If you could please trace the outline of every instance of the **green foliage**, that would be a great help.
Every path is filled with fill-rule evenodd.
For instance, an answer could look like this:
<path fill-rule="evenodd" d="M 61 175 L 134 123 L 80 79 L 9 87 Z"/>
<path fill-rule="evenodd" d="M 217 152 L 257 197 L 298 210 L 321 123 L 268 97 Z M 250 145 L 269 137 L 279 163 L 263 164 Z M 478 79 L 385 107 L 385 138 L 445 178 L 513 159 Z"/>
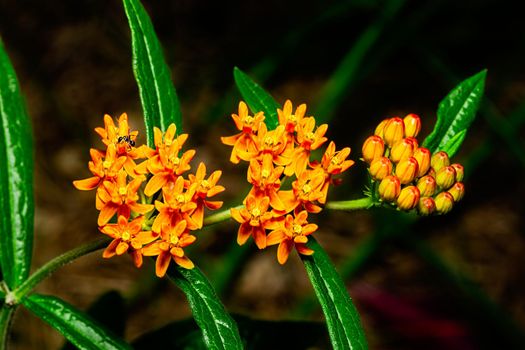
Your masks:
<path fill-rule="evenodd" d="M 219 349 L 230 350 L 243 348 L 237 325 L 231 317 L 226 311 L 208 280 L 200 270 L 196 267 L 190 270 L 179 267 L 175 267 L 171 266 L 168 271 L 168 276 L 186 295 L 195 320 L 201 329 L 206 346 L 211 349 Z"/>
<path fill-rule="evenodd" d="M 17 78 L 13 67 L 0 40 L 0 116 L 1 120 L 0 145 L 0 260 L 3 276 L 8 286 L 13 289 L 20 285 L 28 276 L 31 263 L 33 240 L 34 212 L 33 185 L 33 164 L 31 124 L 27 114 Z"/>
<path fill-rule="evenodd" d="M 105 350 L 116 350 L 131 349 L 131 346 L 113 335 L 102 327 L 88 316 L 62 300 L 52 296 L 33 294 L 22 301 L 23 305 L 33 312 L 37 316 L 45 321 L 62 334 L 79 349 L 88 350 L 104 349 Z"/>
<path fill-rule="evenodd" d="M 253 114 L 263 110 L 265 117 L 265 122 L 269 130 L 275 129 L 278 124 L 278 117 L 277 110 L 280 106 L 274 99 L 272 96 L 256 83 L 247 75 L 235 66 L 234 71 L 234 76 L 235 82 L 243 98 L 249 107 Z"/>
<path fill-rule="evenodd" d="M 447 152 L 451 158 L 459 148 L 465 136 L 465 134 L 473 121 L 479 108 L 483 93 L 486 75 L 486 69 L 461 82 L 440 102 L 437 113 L 437 121 L 433 131 L 423 142 L 423 146 L 429 148 L 432 153 L 443 150 Z M 463 131 L 463 135 L 457 136 L 462 133 Z"/>
<path fill-rule="evenodd" d="M 302 260 L 325 316 L 333 348 L 336 349 L 368 349 L 367 343 L 357 310 L 353 304 L 342 279 L 336 271 L 327 254 L 314 238 L 310 238 L 308 246 L 314 250 L 314 254 L 310 256 L 301 256 Z"/>
<path fill-rule="evenodd" d="M 153 127 L 160 127 L 164 132 L 172 122 L 176 124 L 178 134 L 182 129 L 182 123 L 180 107 L 177 95 L 171 79 L 171 73 L 164 59 L 162 49 L 149 17 L 139 0 L 123 0 L 124 6 L 128 19 L 131 32 L 133 57 L 133 70 L 138 86 L 144 114 L 144 119 L 146 128 L 147 142 L 150 147 L 154 146 L 153 135 Z"/>

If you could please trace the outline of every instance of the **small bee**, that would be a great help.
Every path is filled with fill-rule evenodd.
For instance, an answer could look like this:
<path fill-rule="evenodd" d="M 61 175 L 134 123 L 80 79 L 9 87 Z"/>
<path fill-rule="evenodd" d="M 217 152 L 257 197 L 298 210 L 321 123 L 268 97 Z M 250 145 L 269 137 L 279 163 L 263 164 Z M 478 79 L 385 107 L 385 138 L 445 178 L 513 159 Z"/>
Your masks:
<path fill-rule="evenodd" d="M 117 140 L 118 143 L 125 142 L 130 146 L 133 147 L 135 147 L 135 141 L 131 139 L 132 138 L 128 135 L 124 136 L 119 136 Z"/>

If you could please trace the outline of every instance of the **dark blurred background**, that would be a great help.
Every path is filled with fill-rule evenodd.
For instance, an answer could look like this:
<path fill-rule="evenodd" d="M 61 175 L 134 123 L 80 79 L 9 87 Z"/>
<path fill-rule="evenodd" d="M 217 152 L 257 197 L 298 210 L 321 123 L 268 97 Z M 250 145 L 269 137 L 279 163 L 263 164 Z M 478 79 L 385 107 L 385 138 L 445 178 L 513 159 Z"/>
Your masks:
<path fill-rule="evenodd" d="M 228 163 L 229 148 L 220 144 L 219 137 L 235 133 L 229 114 L 234 112 L 240 96 L 233 86 L 232 68 L 238 66 L 267 88 L 280 103 L 289 98 L 296 104 L 307 102 L 310 113 L 330 124 L 328 135 L 340 147 L 351 146 L 353 160 L 358 159 L 362 142 L 383 117 L 416 113 L 423 118 L 423 137 L 433 128 L 438 102 L 460 81 L 487 67 L 488 71 L 485 97 L 479 115 L 455 159 L 467 168 L 467 196 L 448 216 L 413 220 L 397 213 L 379 210 L 352 213 L 324 212 L 315 219 L 321 227 L 316 237 L 325 246 L 344 278 L 362 317 L 371 349 L 476 349 L 524 347 L 525 305 L 525 253 L 523 195 L 525 96 L 525 55 L 523 18 L 515 1 L 384 1 L 269 1 L 213 2 L 187 1 L 144 1 L 162 44 L 182 106 L 185 131 L 191 135 L 187 145 L 197 149 L 196 163 L 204 159 L 209 169 L 222 169 L 226 205 L 237 203 L 248 188 L 242 185 L 246 168 Z M 35 141 L 36 231 L 33 268 L 39 266 L 59 254 L 98 237 L 93 192 L 77 192 L 70 183 L 74 180 L 91 176 L 87 168 L 90 147 L 102 147 L 92 128 L 101 124 L 104 113 L 117 117 L 125 111 L 145 142 L 138 92 L 131 68 L 130 33 L 120 1 L 88 0 L 53 2 L 0 0 L 0 35 L 17 71 L 33 123 Z M 283 268 L 276 262 L 274 247 L 261 252 L 234 245 L 237 226 L 231 222 L 204 229 L 190 255 L 209 276 L 230 311 L 261 320 L 323 320 L 303 268 L 295 253 Z M 124 304 L 114 303 L 106 310 L 130 342 L 168 323 L 191 316 L 183 294 L 166 281 L 155 279 L 151 261 L 137 271 L 127 257 L 102 260 L 99 251 L 61 269 L 38 288 L 39 292 L 57 295 L 85 310 L 109 290 L 119 291 Z M 13 349 L 57 349 L 63 344 L 62 336 L 25 311 L 18 310 L 10 343 Z M 328 196 L 332 199 L 360 198 L 367 170 L 360 161 L 345 176 L 343 184 Z M 304 332 L 298 331 L 282 343 L 287 348 L 302 348 L 296 341 Z M 309 343 L 312 348 L 328 348 L 325 341 Z"/>

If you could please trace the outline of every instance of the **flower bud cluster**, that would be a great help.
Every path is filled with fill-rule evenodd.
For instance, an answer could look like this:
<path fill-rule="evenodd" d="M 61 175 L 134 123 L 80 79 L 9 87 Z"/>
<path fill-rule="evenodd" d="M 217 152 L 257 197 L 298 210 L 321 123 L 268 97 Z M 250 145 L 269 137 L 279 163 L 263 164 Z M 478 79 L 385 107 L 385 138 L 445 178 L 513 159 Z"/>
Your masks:
<path fill-rule="evenodd" d="M 154 128 L 154 149 L 144 145 L 136 146 L 137 131 L 130 132 L 127 115 L 123 113 L 118 120 L 118 127 L 109 115 L 104 115 L 104 127 L 95 128 L 107 149 L 102 150 L 90 149 L 91 159 L 88 166 L 93 176 L 86 179 L 74 181 L 73 185 L 80 190 L 96 190 L 96 208 L 100 211 L 98 219 L 99 231 L 113 239 L 102 255 L 105 259 L 117 255 L 130 254 L 136 267 L 141 267 L 144 256 L 156 256 L 156 273 L 159 278 L 164 276 L 171 261 L 189 270 L 195 266 L 185 254 L 183 248 L 195 242 L 196 237 L 189 232 L 203 227 L 204 208 L 217 209 L 222 206 L 222 202 L 207 199 L 223 191 L 224 187 L 217 184 L 222 171 L 215 171 L 206 179 L 206 166 L 201 162 L 195 174 L 191 174 L 185 179 L 183 175 L 191 169 L 190 163 L 195 154 L 195 150 L 182 151 L 183 146 L 188 137 L 187 133 L 176 136 L 176 126 L 172 123 L 164 134 L 159 128 Z M 142 158 L 140 164 L 135 162 Z"/>
<path fill-rule="evenodd" d="M 403 118 L 395 117 L 383 120 L 376 128 L 374 134 L 366 139 L 362 147 L 363 159 L 369 166 L 369 173 L 375 183 L 378 183 L 377 193 L 382 201 L 391 203 L 401 210 L 409 211 L 415 209 L 420 215 L 444 214 L 451 210 L 454 204 L 462 199 L 464 192 L 463 176 L 464 172 L 462 164 L 451 164 L 447 153 L 443 151 L 438 152 L 433 155 L 427 148 L 420 147 L 416 138 L 421 128 L 421 121 L 418 115 L 409 114 Z"/>
<path fill-rule="evenodd" d="M 355 163 L 347 158 L 351 152 L 349 147 L 336 151 L 335 142 L 330 142 L 320 161 L 310 160 L 311 152 L 318 149 L 329 140 L 324 136 L 328 128 L 327 124 L 317 125 L 314 117 L 306 115 L 306 105 L 302 104 L 293 110 L 291 101 L 287 100 L 282 109 L 277 110 L 279 124 L 274 130 L 268 130 L 263 112 L 250 115 L 246 104 L 240 101 L 237 114 L 232 114 L 232 118 L 239 132 L 235 135 L 221 138 L 223 143 L 232 147 L 230 159 L 235 164 L 242 160 L 248 162 L 247 180 L 252 186 L 240 209 L 232 207 L 231 212 L 233 219 L 240 223 L 237 238 L 238 245 L 244 244 L 251 236 L 260 250 L 270 245 L 278 245 L 277 256 L 279 263 L 285 264 L 293 247 L 302 255 L 310 255 L 314 252 L 306 246 L 310 234 L 317 230 L 317 225 L 307 222 L 308 214 L 320 212 L 325 203 L 329 186 L 340 182 L 334 177 L 346 170 Z M 291 188 L 287 189 L 282 185 L 288 177 L 291 181 Z"/>

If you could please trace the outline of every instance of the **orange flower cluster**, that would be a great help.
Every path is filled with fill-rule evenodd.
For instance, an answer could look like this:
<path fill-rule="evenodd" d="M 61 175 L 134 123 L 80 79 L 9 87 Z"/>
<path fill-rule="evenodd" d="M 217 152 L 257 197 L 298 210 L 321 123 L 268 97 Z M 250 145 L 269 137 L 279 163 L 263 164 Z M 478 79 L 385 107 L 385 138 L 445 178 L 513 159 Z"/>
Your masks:
<path fill-rule="evenodd" d="M 464 171 L 463 166 L 459 164 L 451 164 L 448 155 L 443 150 L 432 155 L 428 148 L 420 147 L 416 138 L 422 125 L 419 116 L 412 113 L 403 118 L 396 117 L 383 120 L 377 127 L 374 135 L 367 138 L 362 147 L 363 158 L 369 165 L 369 172 L 373 180 L 380 182 L 377 190 L 381 199 L 387 202 L 392 202 L 401 210 L 409 210 L 416 209 L 420 215 L 443 214 L 451 210 L 454 204 L 463 198 L 464 192 L 464 186 L 462 182 Z"/>
<path fill-rule="evenodd" d="M 240 209 L 231 208 L 231 216 L 241 224 L 238 231 L 237 242 L 242 246 L 251 235 L 259 249 L 263 249 L 270 245 L 278 245 L 277 256 L 279 263 L 285 264 L 293 247 L 302 255 L 310 255 L 314 252 L 306 246 L 310 234 L 317 230 L 317 225 L 308 223 L 308 213 L 319 213 L 326 202 L 327 192 L 330 184 L 338 184 L 340 179 L 333 179 L 355 163 L 351 160 L 347 160 L 351 149 L 347 147 L 337 152 L 334 142 L 330 142 L 320 161 L 310 161 L 312 151 L 317 150 L 328 140 L 325 136 L 328 126 L 324 124 L 317 127 L 314 117 L 306 115 L 306 105 L 302 104 L 293 111 L 292 103 L 287 99 L 282 109 L 277 109 L 279 124 L 274 130 L 268 130 L 263 111 L 251 116 L 245 103 L 240 101 L 237 114 L 231 114 L 235 124 L 240 132 L 232 136 L 220 138 L 223 143 L 233 147 L 230 159 L 234 164 L 242 160 L 248 162 L 247 180 L 253 186 L 243 202 L 244 206 Z M 284 190 L 283 185 L 285 178 L 292 178 L 291 188 Z"/>
<path fill-rule="evenodd" d="M 123 113 L 118 120 L 118 127 L 109 115 L 104 115 L 104 127 L 94 129 L 101 137 L 106 149 L 102 150 L 90 149 L 91 160 L 88 165 L 93 176 L 86 179 L 74 181 L 74 186 L 80 190 L 96 190 L 96 208 L 100 211 L 98 219 L 99 230 L 113 239 L 104 252 L 102 257 L 107 258 L 129 252 L 137 268 L 142 265 L 143 256 L 156 256 L 156 273 L 160 278 L 165 275 L 171 260 L 182 267 L 190 269 L 194 267 L 192 262 L 185 254 L 183 249 L 194 242 L 197 238 L 189 232 L 203 227 L 204 208 L 217 209 L 222 206 L 222 202 L 208 199 L 225 190 L 223 186 L 217 185 L 222 171 L 215 171 L 207 178 L 205 164 L 201 162 L 195 174 L 189 174 L 187 180 L 182 175 L 191 169 L 190 162 L 195 154 L 194 150 L 181 151 L 183 146 L 188 137 L 187 133 L 176 136 L 176 126 L 172 123 L 163 135 L 159 128 L 154 128 L 154 150 L 145 145 L 137 147 L 135 143 L 138 132 L 130 132 L 127 115 Z M 140 164 L 135 163 L 139 158 L 143 160 Z M 117 218 L 115 223 L 109 223 L 113 218 Z"/>

